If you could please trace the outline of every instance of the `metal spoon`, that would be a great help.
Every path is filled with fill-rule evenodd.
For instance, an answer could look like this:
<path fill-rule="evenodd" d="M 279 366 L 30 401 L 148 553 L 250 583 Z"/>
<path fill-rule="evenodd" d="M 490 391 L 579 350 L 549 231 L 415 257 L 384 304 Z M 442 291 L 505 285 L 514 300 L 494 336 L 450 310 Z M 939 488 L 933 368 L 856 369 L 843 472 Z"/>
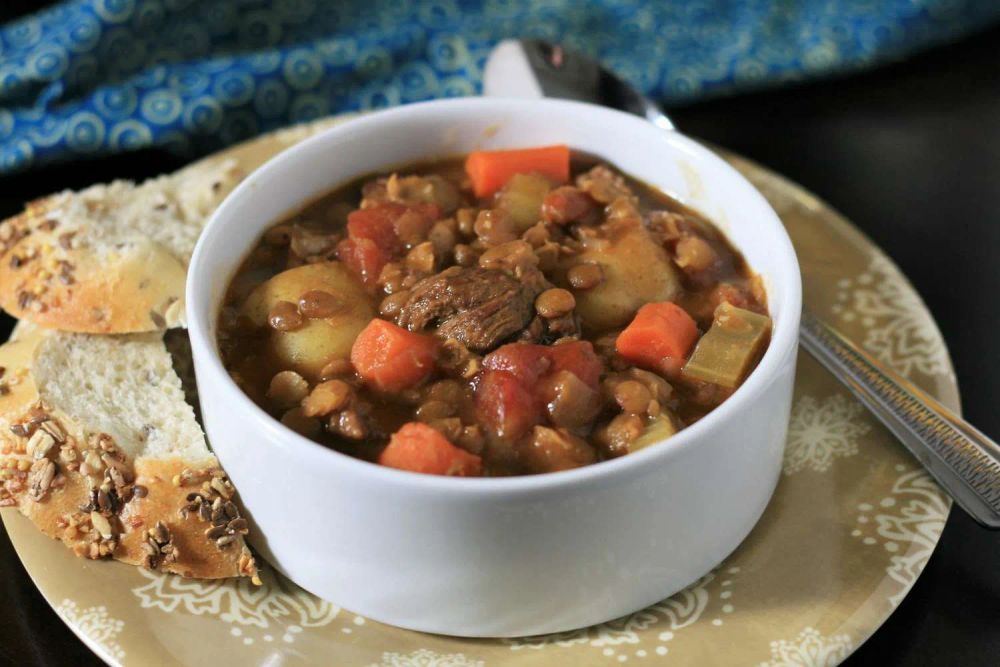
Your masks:
<path fill-rule="evenodd" d="M 803 311 L 799 338 L 802 346 L 854 394 L 907 448 L 961 507 L 979 523 L 989 528 L 1000 529 L 1000 446 L 967 422 L 808 311 Z M 536 40 L 507 40 L 499 44 L 490 55 L 484 71 L 484 95 L 505 97 L 559 97 L 599 104 L 642 116 L 665 130 L 674 130 L 675 126 L 656 103 L 590 58 L 560 46 Z"/>

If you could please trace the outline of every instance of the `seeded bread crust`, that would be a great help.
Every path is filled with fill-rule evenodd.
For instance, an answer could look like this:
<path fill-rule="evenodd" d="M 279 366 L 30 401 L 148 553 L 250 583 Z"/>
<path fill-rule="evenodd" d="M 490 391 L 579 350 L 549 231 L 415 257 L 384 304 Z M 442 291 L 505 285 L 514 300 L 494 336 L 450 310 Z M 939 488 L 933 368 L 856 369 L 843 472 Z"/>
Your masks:
<path fill-rule="evenodd" d="M 21 328 L 17 339 L 0 347 L 0 439 L 0 506 L 15 507 L 47 535 L 60 540 L 78 556 L 95 559 L 110 558 L 131 564 L 190 577 L 211 579 L 244 576 L 256 578 L 256 564 L 243 539 L 248 527 L 234 502 L 235 491 L 211 454 L 196 462 L 177 458 L 128 460 L 108 434 L 95 433 L 46 401 L 40 394 L 31 373 L 34 354 L 46 333 L 41 329 Z"/>
<path fill-rule="evenodd" d="M 246 175 L 283 149 L 350 118 L 346 114 L 281 129 L 244 143 L 170 174 L 136 184 L 124 180 L 91 187 L 82 191 L 58 193 L 29 203 L 21 214 L 0 223 L 0 307 L 21 320 L 28 320 L 47 328 L 86 333 L 136 333 L 184 326 L 183 298 L 187 264 L 200 231 L 219 203 Z"/>
<path fill-rule="evenodd" d="M 136 184 L 126 181 L 94 186 L 78 192 L 63 192 L 29 203 L 21 214 L 0 223 L 0 306 L 14 316 L 49 328 L 86 333 L 134 333 L 183 326 L 183 298 L 187 264 L 203 224 L 229 191 L 242 179 L 244 171 L 234 159 L 208 159 L 175 173 Z"/>

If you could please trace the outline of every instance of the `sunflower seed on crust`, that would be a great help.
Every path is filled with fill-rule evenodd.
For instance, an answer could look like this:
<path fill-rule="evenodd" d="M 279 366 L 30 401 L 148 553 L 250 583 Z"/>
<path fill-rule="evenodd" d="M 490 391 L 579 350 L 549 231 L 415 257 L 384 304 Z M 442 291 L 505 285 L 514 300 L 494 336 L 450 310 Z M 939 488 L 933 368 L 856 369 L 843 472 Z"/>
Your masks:
<path fill-rule="evenodd" d="M 31 466 L 31 470 L 28 476 L 29 496 L 36 501 L 40 501 L 44 498 L 50 487 L 57 471 L 55 463 L 47 459 L 40 459 Z"/>
<path fill-rule="evenodd" d="M 213 477 L 210 483 L 212 488 L 217 491 L 220 495 L 227 500 L 232 497 L 232 487 L 222 479 L 217 477 Z"/>
<path fill-rule="evenodd" d="M 90 517 L 92 525 L 100 534 L 103 539 L 110 539 L 113 537 L 113 533 L 111 525 L 108 519 L 98 512 L 91 512 Z"/>
<path fill-rule="evenodd" d="M 35 460 L 46 458 L 56 442 L 55 438 L 43 429 L 39 428 L 29 439 L 26 446 L 26 452 Z"/>
<path fill-rule="evenodd" d="M 228 547 L 236 541 L 237 537 L 234 535 L 225 535 L 216 540 L 216 545 L 221 549 Z"/>
<path fill-rule="evenodd" d="M 227 527 L 224 525 L 220 525 L 218 526 L 214 526 L 205 531 L 205 537 L 212 540 L 215 540 L 227 534 Z"/>
<path fill-rule="evenodd" d="M 228 531 L 244 535 L 248 533 L 248 524 L 246 518 L 235 518 L 226 527 Z"/>
<path fill-rule="evenodd" d="M 53 420 L 44 421 L 40 426 L 40 428 L 53 438 L 56 443 L 61 444 L 66 443 L 66 432 L 59 423 Z"/>
<path fill-rule="evenodd" d="M 150 532 L 151 536 L 160 544 L 167 544 L 170 540 L 170 533 L 166 526 L 162 521 L 158 521 Z"/>
<path fill-rule="evenodd" d="M 101 513 L 107 513 L 112 511 L 113 507 L 110 494 L 102 489 L 96 489 L 96 504 Z"/>

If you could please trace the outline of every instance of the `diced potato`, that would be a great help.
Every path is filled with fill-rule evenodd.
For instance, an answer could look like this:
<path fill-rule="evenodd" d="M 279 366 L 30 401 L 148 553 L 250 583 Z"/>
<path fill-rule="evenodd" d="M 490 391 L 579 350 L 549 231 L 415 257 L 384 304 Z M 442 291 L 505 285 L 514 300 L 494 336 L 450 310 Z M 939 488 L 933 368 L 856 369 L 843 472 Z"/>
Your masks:
<path fill-rule="evenodd" d="M 522 233 L 531 227 L 541 219 L 541 210 L 542 202 L 552 186 L 551 182 L 545 177 L 538 174 L 514 174 L 500 192 L 497 198 L 497 206 L 507 212 L 518 232 Z"/>
<path fill-rule="evenodd" d="M 678 429 L 674 418 L 669 412 L 664 411 L 653 421 L 647 425 L 643 433 L 635 440 L 628 444 L 629 452 L 631 453 L 663 441 L 667 439 L 678 432 Z"/>
<path fill-rule="evenodd" d="M 297 303 L 300 297 L 307 292 L 317 290 L 327 292 L 342 299 L 348 305 L 359 303 L 370 303 L 367 293 L 351 271 L 340 262 L 332 261 L 304 265 L 278 273 L 254 289 L 244 302 L 242 314 L 248 318 L 255 327 L 262 327 L 267 325 L 268 314 L 277 302 L 282 301 Z"/>
<path fill-rule="evenodd" d="M 280 361 L 309 379 L 317 380 L 321 370 L 332 360 L 349 358 L 350 350 L 354 340 L 371 318 L 362 320 L 350 317 L 325 320 L 312 320 L 297 330 L 285 332 L 273 332 L 271 339 L 272 351 Z"/>
<path fill-rule="evenodd" d="M 716 308 L 712 326 L 700 340 L 690 358 L 682 370 L 684 377 L 694 379 L 728 388 L 735 388 L 739 386 L 766 344 L 770 333 L 771 321 L 769 317 L 736 307 L 725 301 Z"/>
<path fill-rule="evenodd" d="M 585 251 L 572 258 L 572 263 L 592 263 L 600 265 L 604 278 L 598 286 L 588 290 L 574 290 L 576 310 L 587 332 L 601 332 L 624 326 L 632 319 L 639 307 L 646 303 L 673 301 L 682 289 L 675 269 L 663 248 L 640 226 L 634 226 L 612 240 L 598 239 L 587 240 Z"/>
<path fill-rule="evenodd" d="M 297 303 L 300 297 L 307 292 L 317 290 L 328 292 L 341 299 L 345 307 L 330 318 L 309 320 L 300 328 L 290 331 L 273 331 L 270 339 L 271 351 L 284 368 L 295 370 L 309 379 L 317 379 L 322 368 L 333 359 L 349 359 L 351 347 L 358 334 L 376 315 L 376 308 L 371 298 L 351 272 L 339 262 L 326 262 L 300 266 L 277 274 L 254 290 L 244 304 L 243 313 L 257 327 L 267 326 L 269 310 L 279 301 Z"/>

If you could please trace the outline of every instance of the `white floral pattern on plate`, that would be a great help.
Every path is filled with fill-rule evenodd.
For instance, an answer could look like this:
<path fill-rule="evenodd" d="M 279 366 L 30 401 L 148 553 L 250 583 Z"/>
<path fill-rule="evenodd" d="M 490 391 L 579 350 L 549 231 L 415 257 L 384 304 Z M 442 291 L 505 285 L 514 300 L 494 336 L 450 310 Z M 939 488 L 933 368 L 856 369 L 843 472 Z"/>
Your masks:
<path fill-rule="evenodd" d="M 844 322 L 858 321 L 865 330 L 864 347 L 905 376 L 909 376 L 915 371 L 927 375 L 952 375 L 943 341 L 929 312 L 903 275 L 884 254 L 875 251 L 866 270 L 854 278 L 844 278 L 838 283 L 837 304 L 831 309 Z"/>
<path fill-rule="evenodd" d="M 856 401 L 842 394 L 836 394 L 820 400 L 808 395 L 799 397 L 792 410 L 784 456 L 783 471 L 787 476 L 808 468 L 820 473 L 828 470 L 836 458 L 852 456 L 858 452 L 857 439 L 870 431 L 871 426 L 859 418 L 864 412 L 864 408 Z"/>
<path fill-rule="evenodd" d="M 63 620 L 88 640 L 89 643 L 98 647 L 113 659 L 122 660 L 126 654 L 117 641 L 117 637 L 123 630 L 125 625 L 124 621 L 111 617 L 105 606 L 94 606 L 81 609 L 75 601 L 66 599 L 54 609 Z"/>
<path fill-rule="evenodd" d="M 771 642 L 771 661 L 760 663 L 760 667 L 833 667 L 837 665 L 849 655 L 852 649 L 852 644 L 849 636 L 844 634 L 826 637 L 813 627 L 805 627 L 794 640 L 780 640 Z"/>
<path fill-rule="evenodd" d="M 440 654 L 427 649 L 419 649 L 408 654 L 385 652 L 380 663 L 374 663 L 368 667 L 483 667 L 485 663 L 480 660 L 471 659 L 460 653 L 450 654 Z"/>
<path fill-rule="evenodd" d="M 875 504 L 863 503 L 858 506 L 857 526 L 851 534 L 870 547 L 879 544 L 892 555 L 886 571 L 888 576 L 902 586 L 901 590 L 889 598 L 889 605 L 896 607 L 914 583 L 929 559 L 945 525 L 950 505 L 927 472 L 922 469 L 910 469 L 900 464 L 895 468 L 901 473 L 890 494 Z M 874 527 L 874 536 L 870 532 L 869 527 Z"/>
<path fill-rule="evenodd" d="M 340 607 L 309 594 L 283 577 L 277 576 L 267 568 L 261 568 L 263 586 L 255 586 L 246 578 L 220 581 L 192 580 L 143 569 L 138 570 L 149 583 L 131 590 L 139 600 L 142 608 L 157 608 L 169 613 L 179 609 L 190 614 L 214 616 L 231 625 L 230 635 L 246 645 L 253 644 L 258 638 L 266 642 L 282 642 L 290 645 L 307 628 L 321 627 L 332 623 L 341 613 Z"/>
<path fill-rule="evenodd" d="M 555 646 L 566 648 L 576 645 L 584 645 L 601 649 L 604 656 L 622 662 L 628 660 L 628 654 L 620 649 L 638 647 L 634 652 L 637 657 L 645 657 L 649 651 L 643 647 L 645 641 L 653 639 L 655 645 L 647 648 L 658 655 L 665 655 L 669 650 L 667 644 L 675 637 L 677 632 L 699 621 L 705 613 L 713 596 L 710 585 L 719 578 L 719 571 L 713 571 L 679 593 L 645 609 L 627 616 L 598 625 L 567 632 L 548 635 L 504 640 L 513 650 L 526 649 L 541 649 Z M 721 614 L 731 614 L 735 609 L 732 601 L 732 576 L 739 573 L 740 567 L 728 567 L 724 572 L 725 576 L 720 579 L 717 594 Z M 712 625 L 721 626 L 724 622 L 720 614 L 710 619 Z"/>

